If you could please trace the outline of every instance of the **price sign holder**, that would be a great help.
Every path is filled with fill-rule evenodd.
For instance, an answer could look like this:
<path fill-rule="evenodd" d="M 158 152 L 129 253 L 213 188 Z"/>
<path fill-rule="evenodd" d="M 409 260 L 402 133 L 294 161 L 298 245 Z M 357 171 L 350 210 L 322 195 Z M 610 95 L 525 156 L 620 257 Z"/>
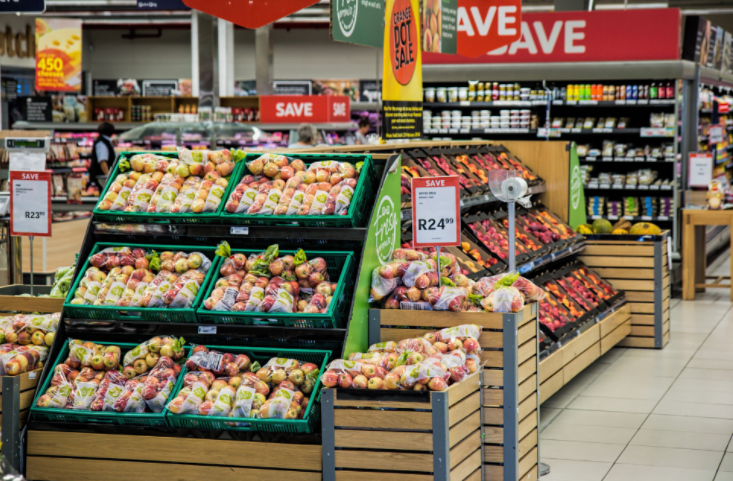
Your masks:
<path fill-rule="evenodd" d="M 459 192 L 460 187 L 458 177 L 454 176 L 444 176 L 442 177 L 413 178 L 411 182 L 412 203 L 413 245 L 417 248 L 435 246 L 438 260 L 440 260 L 440 247 L 460 245 L 460 232 L 461 226 Z M 438 264 L 438 274 L 440 286 L 440 268 Z"/>
<path fill-rule="evenodd" d="M 28 236 L 30 243 L 31 295 L 33 295 L 33 241 L 35 236 L 51 237 L 51 172 L 9 171 L 10 191 L 10 236 Z"/>

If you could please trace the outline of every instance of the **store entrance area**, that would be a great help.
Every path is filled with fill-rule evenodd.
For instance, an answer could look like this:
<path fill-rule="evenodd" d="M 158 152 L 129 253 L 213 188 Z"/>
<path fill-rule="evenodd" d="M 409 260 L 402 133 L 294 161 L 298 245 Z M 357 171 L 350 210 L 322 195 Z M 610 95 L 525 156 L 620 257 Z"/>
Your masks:
<path fill-rule="evenodd" d="M 664 350 L 614 348 L 595 362 L 543 404 L 541 408 L 541 460 L 551 466 L 551 474 L 540 478 L 547 481 L 733 481 L 733 353 L 730 347 L 733 336 L 733 304 L 726 289 L 711 289 L 697 295 L 695 301 L 671 300 L 671 340 Z M 722 260 L 707 271 L 711 275 L 724 275 L 730 269 L 730 254 L 725 253 Z"/>

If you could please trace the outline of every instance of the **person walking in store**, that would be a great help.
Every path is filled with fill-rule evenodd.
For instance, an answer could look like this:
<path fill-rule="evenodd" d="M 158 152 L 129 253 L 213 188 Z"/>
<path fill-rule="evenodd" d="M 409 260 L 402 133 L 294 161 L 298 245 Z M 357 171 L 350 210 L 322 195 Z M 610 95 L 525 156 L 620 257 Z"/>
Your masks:
<path fill-rule="evenodd" d="M 91 153 L 92 159 L 89 171 L 91 182 L 98 183 L 97 176 L 103 176 L 108 175 L 116 156 L 113 144 L 111 138 L 115 130 L 113 125 L 108 122 L 104 122 L 99 125 L 97 130 L 99 134 L 93 145 Z"/>
<path fill-rule="evenodd" d="M 370 123 L 368 117 L 361 117 L 358 123 L 358 129 L 355 134 L 356 140 L 356 145 L 364 145 L 368 144 L 368 140 L 367 140 L 366 136 L 370 128 Z"/>
<path fill-rule="evenodd" d="M 289 148 L 310 148 L 315 146 L 317 142 L 318 133 L 316 128 L 312 124 L 304 123 L 299 126 L 297 132 L 298 137 L 298 141 L 289 145 Z"/>

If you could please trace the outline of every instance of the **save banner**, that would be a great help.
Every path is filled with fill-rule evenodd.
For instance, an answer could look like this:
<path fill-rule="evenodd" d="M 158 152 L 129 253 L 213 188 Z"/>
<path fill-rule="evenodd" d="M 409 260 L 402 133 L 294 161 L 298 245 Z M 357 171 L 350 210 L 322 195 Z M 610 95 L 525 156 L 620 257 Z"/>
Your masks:
<path fill-rule="evenodd" d="M 82 43 L 82 21 L 77 19 L 44 18 L 35 19 L 36 45 L 36 67 L 35 90 L 40 91 L 81 91 Z"/>
<path fill-rule="evenodd" d="M 419 33 L 419 0 L 386 0 L 386 24 L 384 29 L 383 78 L 382 87 L 384 139 L 403 139 L 418 138 L 422 136 L 422 78 L 421 41 Z"/>
<path fill-rule="evenodd" d="M 227 0 L 183 0 L 184 4 L 189 7 L 246 28 L 255 29 L 267 25 L 316 3 L 320 0 L 279 0 L 275 1 L 263 0 L 253 0 L 234 2 Z"/>

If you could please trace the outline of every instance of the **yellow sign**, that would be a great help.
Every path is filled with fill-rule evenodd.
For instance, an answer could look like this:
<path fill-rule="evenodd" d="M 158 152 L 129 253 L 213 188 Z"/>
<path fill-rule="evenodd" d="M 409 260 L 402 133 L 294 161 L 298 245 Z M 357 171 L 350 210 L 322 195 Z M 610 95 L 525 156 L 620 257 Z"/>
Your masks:
<path fill-rule="evenodd" d="M 387 0 L 384 37 L 383 80 L 382 90 L 384 139 L 403 139 L 418 138 L 422 136 L 422 67 L 419 6 L 420 0 Z"/>
<path fill-rule="evenodd" d="M 68 19 L 36 18 L 36 91 L 81 91 L 82 41 L 81 20 Z"/>

